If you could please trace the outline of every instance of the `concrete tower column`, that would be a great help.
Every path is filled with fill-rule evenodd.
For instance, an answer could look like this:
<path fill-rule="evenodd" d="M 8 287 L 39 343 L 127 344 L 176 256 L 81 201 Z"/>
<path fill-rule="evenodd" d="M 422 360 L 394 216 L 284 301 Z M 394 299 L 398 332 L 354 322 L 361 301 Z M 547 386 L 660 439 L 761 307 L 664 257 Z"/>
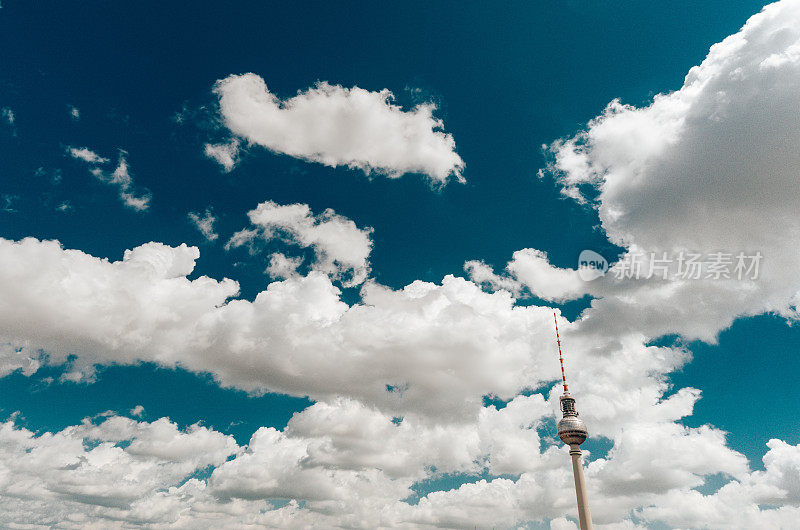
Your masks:
<path fill-rule="evenodd" d="M 571 444 L 569 454 L 571 455 L 579 516 L 580 530 L 593 530 L 593 525 L 587 497 L 585 481 L 582 466 L 582 453 L 578 444 Z"/>

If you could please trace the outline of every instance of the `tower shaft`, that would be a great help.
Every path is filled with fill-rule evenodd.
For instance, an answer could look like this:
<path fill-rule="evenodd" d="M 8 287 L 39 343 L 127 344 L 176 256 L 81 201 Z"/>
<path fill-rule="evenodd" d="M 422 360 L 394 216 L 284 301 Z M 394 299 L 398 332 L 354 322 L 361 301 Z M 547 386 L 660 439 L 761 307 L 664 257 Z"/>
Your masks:
<path fill-rule="evenodd" d="M 582 466 L 582 452 L 577 444 L 570 445 L 570 454 L 572 462 L 578 509 L 579 521 L 581 530 L 593 530 L 593 525 L 587 497 L 585 481 Z"/>

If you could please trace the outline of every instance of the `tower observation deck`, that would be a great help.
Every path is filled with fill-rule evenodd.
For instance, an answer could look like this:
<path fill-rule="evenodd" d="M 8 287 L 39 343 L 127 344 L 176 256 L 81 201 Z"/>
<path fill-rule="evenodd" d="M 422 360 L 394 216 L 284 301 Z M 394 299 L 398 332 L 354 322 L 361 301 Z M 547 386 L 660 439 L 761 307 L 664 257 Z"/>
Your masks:
<path fill-rule="evenodd" d="M 579 446 L 587 439 L 588 432 L 584 423 L 579 417 L 575 404 L 575 399 L 570 395 L 566 381 L 563 358 L 556 314 L 554 312 L 554 318 L 562 377 L 563 393 L 559 400 L 563 416 L 556 429 L 560 439 L 571 448 L 569 452 L 571 458 L 575 485 L 580 526 L 580 530 L 593 530 L 593 526 L 588 501 L 582 465 L 582 453 Z"/>

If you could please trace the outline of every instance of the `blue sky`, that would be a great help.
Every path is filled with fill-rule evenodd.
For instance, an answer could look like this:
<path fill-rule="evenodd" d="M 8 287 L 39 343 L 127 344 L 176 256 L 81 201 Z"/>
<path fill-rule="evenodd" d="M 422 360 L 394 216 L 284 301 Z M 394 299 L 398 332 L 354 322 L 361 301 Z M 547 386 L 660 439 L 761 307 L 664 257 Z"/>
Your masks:
<path fill-rule="evenodd" d="M 796 194 L 798 96 L 796 2 L 780 2 L 740 31 L 762 2 L 554 2 L 304 5 L 261 3 L 169 5 L 4 1 L 0 10 L 0 153 L 0 260 L 7 272 L 0 276 L 0 416 L 8 436 L 28 439 L 4 451 L 53 448 L 41 433 L 87 446 L 74 461 L 93 462 L 91 440 L 121 451 L 115 470 L 135 469 L 159 476 L 133 492 L 86 493 L 103 484 L 87 467 L 74 489 L 56 487 L 38 467 L 8 468 L 5 524 L 125 520 L 148 526 L 384 526 L 451 527 L 472 526 L 576 528 L 568 471 L 568 458 L 553 436 L 557 370 L 550 308 L 564 317 L 567 370 L 590 432 L 587 474 L 599 524 L 723 528 L 715 513 L 735 514 L 734 506 L 776 506 L 748 514 L 747 525 L 780 527 L 797 514 L 800 492 L 787 482 L 800 460 L 796 425 L 797 319 Z M 690 251 L 764 253 L 762 276 L 746 282 L 615 280 L 612 272 L 592 283 L 577 278 L 578 254 L 588 248 L 615 262 L 619 257 Z M 512 502 L 487 519 L 479 506 L 501 490 Z M 639 442 L 653 437 L 666 462 L 661 468 Z M 229 150 L 230 167 L 209 156 L 209 148 Z M 185 447 L 168 455 L 151 448 L 150 444 Z M 179 509 L 171 488 L 194 500 Z M 695 501 L 705 507 L 688 514 L 680 506 Z M 275 113 L 266 101 L 284 101 Z"/>

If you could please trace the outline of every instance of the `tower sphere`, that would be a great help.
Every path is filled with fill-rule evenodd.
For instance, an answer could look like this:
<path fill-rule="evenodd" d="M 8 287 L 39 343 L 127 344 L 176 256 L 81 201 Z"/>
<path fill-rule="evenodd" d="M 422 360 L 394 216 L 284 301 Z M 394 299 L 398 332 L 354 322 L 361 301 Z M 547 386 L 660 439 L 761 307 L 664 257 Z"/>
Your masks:
<path fill-rule="evenodd" d="M 561 440 L 568 445 L 580 445 L 586 440 L 588 433 L 584 423 L 578 416 L 564 416 L 559 422 L 557 426 L 557 432 Z"/>

